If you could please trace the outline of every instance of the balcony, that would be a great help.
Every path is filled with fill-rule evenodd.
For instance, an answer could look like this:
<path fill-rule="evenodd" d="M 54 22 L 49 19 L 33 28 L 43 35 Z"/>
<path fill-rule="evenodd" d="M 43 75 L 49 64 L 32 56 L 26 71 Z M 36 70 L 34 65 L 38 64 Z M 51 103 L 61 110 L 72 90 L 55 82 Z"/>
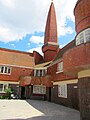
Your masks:
<path fill-rule="evenodd" d="M 52 81 L 52 77 L 49 75 L 47 75 L 42 77 L 38 76 L 40 77 L 36 76 L 21 76 L 20 79 L 20 86 L 34 85 L 45 85 L 47 87 L 52 87 L 53 85 L 51 81 Z"/>

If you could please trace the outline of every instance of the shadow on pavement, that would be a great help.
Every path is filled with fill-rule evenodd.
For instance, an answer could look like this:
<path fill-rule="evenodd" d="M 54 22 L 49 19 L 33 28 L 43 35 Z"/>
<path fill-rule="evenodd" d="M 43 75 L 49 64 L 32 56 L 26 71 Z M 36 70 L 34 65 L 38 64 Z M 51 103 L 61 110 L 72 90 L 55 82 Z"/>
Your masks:
<path fill-rule="evenodd" d="M 26 100 L 27 103 L 36 109 L 44 114 L 45 115 L 41 116 L 32 117 L 25 119 L 21 118 L 17 119 L 19 118 L 15 119 L 6 119 L 9 120 L 80 120 L 80 115 L 79 111 L 66 107 L 53 103 L 47 102 L 48 101 L 33 100 Z"/>
<path fill-rule="evenodd" d="M 81 120 L 79 119 L 75 119 L 72 115 L 71 119 L 68 115 L 67 119 L 66 116 L 36 116 L 38 117 L 34 117 L 25 119 L 17 119 L 19 118 L 15 119 L 6 119 L 9 120 Z"/>

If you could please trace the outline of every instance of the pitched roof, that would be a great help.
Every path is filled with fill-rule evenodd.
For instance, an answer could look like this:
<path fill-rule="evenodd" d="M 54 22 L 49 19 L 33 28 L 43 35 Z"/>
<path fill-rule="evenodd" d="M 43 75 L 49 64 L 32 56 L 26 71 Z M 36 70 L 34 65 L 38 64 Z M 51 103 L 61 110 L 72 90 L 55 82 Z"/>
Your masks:
<path fill-rule="evenodd" d="M 3 65 L 1 64 L 6 65 L 18 66 L 23 67 L 33 67 L 35 65 L 34 60 L 33 54 L 32 54 L 28 52 L 24 52 L 15 50 L 6 49 L 4 48 L 0 48 L 0 55 L 3 57 L 0 57 L 0 64 Z"/>
<path fill-rule="evenodd" d="M 36 65 L 35 66 L 34 68 L 41 68 L 46 67 L 53 61 L 48 61 L 50 62 L 47 62 Z"/>

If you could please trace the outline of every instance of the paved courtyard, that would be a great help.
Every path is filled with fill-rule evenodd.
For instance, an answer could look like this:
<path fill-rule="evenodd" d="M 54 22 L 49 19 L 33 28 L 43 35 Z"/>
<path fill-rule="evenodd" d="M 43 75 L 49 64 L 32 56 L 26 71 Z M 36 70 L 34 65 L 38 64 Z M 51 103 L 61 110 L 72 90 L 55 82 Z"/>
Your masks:
<path fill-rule="evenodd" d="M 0 120 L 80 120 L 80 113 L 76 110 L 72 109 L 59 105 L 45 101 L 31 100 L 0 100 Z"/>

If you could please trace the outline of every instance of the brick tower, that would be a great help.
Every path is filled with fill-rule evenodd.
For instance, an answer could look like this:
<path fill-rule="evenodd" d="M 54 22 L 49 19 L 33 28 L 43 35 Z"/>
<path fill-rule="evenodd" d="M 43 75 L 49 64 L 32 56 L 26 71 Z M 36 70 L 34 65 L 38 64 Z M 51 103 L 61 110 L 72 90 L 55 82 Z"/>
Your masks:
<path fill-rule="evenodd" d="M 57 29 L 56 15 L 54 6 L 53 2 L 52 2 L 50 7 L 47 19 L 45 31 L 44 44 L 42 48 L 42 50 L 44 54 L 44 59 L 47 63 L 47 61 L 51 61 L 55 56 L 59 48 L 58 42 Z"/>
<path fill-rule="evenodd" d="M 79 54 L 80 52 L 80 56 L 76 58 L 79 58 L 80 64 L 76 65 L 79 67 L 77 67 L 79 71 L 78 74 L 78 81 L 79 97 L 80 113 L 80 115 L 81 119 L 79 120 L 90 120 L 90 0 L 78 0 L 74 10 L 75 20 L 76 31 L 77 35 L 76 36 L 76 47 L 79 52 L 79 53 L 76 54 Z M 83 63 L 82 61 L 83 59 Z"/>
<path fill-rule="evenodd" d="M 90 27 L 90 0 L 78 0 L 74 10 L 75 19 L 75 23 L 76 29 L 77 34 L 81 32 L 83 30 L 88 29 L 86 28 Z"/>

